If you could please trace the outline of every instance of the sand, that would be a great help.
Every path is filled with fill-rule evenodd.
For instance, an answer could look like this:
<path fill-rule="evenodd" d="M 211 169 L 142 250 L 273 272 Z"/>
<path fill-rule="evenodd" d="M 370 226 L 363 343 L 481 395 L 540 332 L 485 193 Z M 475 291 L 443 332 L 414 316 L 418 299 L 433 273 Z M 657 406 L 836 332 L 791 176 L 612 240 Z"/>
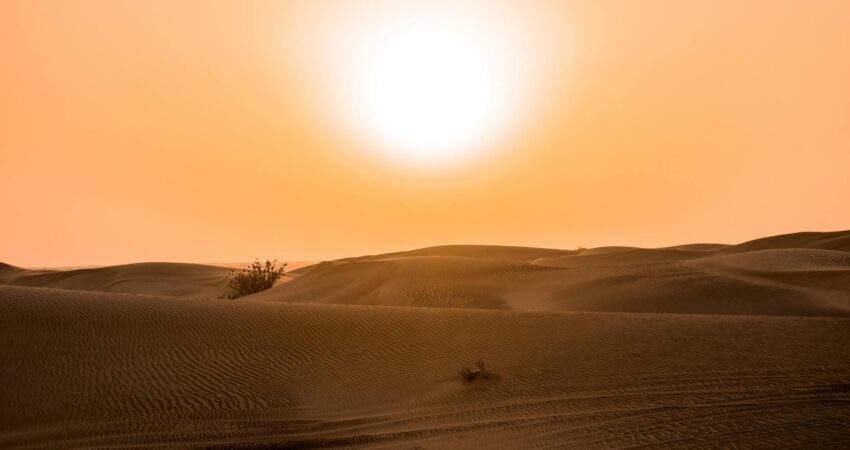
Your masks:
<path fill-rule="evenodd" d="M 11 266 L 4 271 L 0 270 L 0 278 L 6 271 L 7 277 L 6 284 L 12 285 L 106 292 L 135 293 L 143 294 L 207 298 L 219 296 L 224 290 L 227 283 L 225 278 L 232 268 L 195 264 L 171 263 L 138 263 L 123 265 L 70 270 L 43 270 L 29 271 Z"/>
<path fill-rule="evenodd" d="M 38 273 L 3 264 L 0 270 L 0 352 L 0 448 L 226 447 L 291 448 L 424 448 L 803 447 L 836 448 L 850 443 L 850 320 L 847 313 L 848 253 L 843 247 L 850 233 L 782 236 L 736 246 L 693 245 L 662 249 L 606 248 L 581 252 L 526 248 L 453 246 L 343 260 L 302 268 L 265 293 L 234 301 L 215 300 L 225 268 L 163 263 Z M 483 359 L 499 378 L 465 383 L 458 371 Z"/>
<path fill-rule="evenodd" d="M 297 270 L 282 284 L 245 300 L 335 304 L 446 307 L 551 311 L 624 312 L 703 314 L 826 316 L 850 316 L 850 232 L 832 233 L 801 233 L 762 239 L 734 246 L 700 244 L 658 249 L 607 247 L 581 251 L 485 246 L 444 246 L 406 252 L 331 261 Z"/>

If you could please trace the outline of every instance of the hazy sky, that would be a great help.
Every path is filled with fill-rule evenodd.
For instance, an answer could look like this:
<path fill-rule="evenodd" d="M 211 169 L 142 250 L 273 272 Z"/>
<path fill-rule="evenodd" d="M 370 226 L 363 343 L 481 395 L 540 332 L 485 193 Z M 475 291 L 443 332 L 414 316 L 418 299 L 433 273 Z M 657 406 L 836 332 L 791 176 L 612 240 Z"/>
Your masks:
<path fill-rule="evenodd" d="M 474 159 L 425 169 L 371 151 L 336 119 L 347 98 L 331 95 L 327 83 L 346 86 L 356 75 L 351 56 L 324 46 L 329 35 L 357 41 L 360 32 L 342 33 L 340 19 L 356 15 L 357 2 L 275 2 L 139 1 L 0 1 L 0 261 L 26 266 L 102 264 L 142 261 L 234 261 L 271 257 L 287 260 L 323 259 L 455 243 L 497 244 L 560 247 L 615 245 L 660 246 L 696 242 L 735 242 L 789 231 L 850 229 L 850 1 L 682 1 L 488 2 L 494 15 L 542 22 L 520 25 L 534 32 L 535 62 L 497 59 L 528 85 L 518 89 L 522 114 L 501 114 L 517 123 L 480 128 L 491 135 Z M 482 113 L 473 108 L 442 127 Z M 516 54 L 519 47 L 506 48 L 493 58 Z M 362 20 L 380 20 L 372 7 Z M 394 107 L 395 91 L 388 91 L 387 108 Z M 335 58 L 350 64 L 333 70 Z"/>

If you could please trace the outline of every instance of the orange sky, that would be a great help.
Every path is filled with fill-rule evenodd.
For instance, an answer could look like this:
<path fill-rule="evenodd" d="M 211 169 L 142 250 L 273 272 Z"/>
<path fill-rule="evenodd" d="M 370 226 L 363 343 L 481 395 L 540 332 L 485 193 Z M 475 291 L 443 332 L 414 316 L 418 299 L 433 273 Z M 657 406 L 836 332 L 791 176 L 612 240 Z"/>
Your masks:
<path fill-rule="evenodd" d="M 499 150 L 467 164 L 426 173 L 399 166 L 357 150 L 333 122 L 316 113 L 319 94 L 307 88 L 308 74 L 287 58 L 285 48 L 311 49 L 312 42 L 293 33 L 306 2 L 104 1 L 11 1 L 0 2 L 0 203 L 0 261 L 26 266 L 105 264 L 141 261 L 240 261 L 254 258 L 323 259 L 454 243 L 479 243 L 559 247 L 614 245 L 659 246 L 695 242 L 735 242 L 789 231 L 850 229 L 850 1 L 643 1 L 529 2 L 556 25 L 548 51 L 561 63 L 527 123 L 516 136 L 499 144 Z"/>

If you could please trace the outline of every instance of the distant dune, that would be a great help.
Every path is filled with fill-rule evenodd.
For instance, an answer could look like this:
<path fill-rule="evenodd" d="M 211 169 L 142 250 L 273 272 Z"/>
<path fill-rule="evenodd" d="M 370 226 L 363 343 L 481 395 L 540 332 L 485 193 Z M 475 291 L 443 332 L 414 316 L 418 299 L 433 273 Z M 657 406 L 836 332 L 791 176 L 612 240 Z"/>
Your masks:
<path fill-rule="evenodd" d="M 230 272 L 231 268 L 195 264 L 173 263 L 137 263 L 137 264 L 70 270 L 8 271 L 15 276 L 8 277 L 5 283 L 11 285 L 106 292 L 134 293 L 156 295 L 200 297 L 216 297 L 222 293 L 226 285 L 225 277 Z M 4 273 L 0 271 L 0 278 Z"/>
<path fill-rule="evenodd" d="M 758 250 L 799 248 L 831 250 L 850 252 L 850 230 L 846 231 L 826 232 L 804 232 L 768 237 L 754 240 L 728 248 L 726 251 L 735 252 Z"/>
<path fill-rule="evenodd" d="M 850 231 L 831 233 L 800 233 L 757 240 L 738 245 L 700 244 L 654 249 L 607 247 L 578 251 L 490 246 L 448 246 L 326 262 L 298 270 L 279 286 L 248 298 L 259 301 L 304 302 L 315 303 L 563 311 L 836 316 L 850 316 Z"/>
<path fill-rule="evenodd" d="M 274 302 L 558 311 L 837 316 L 850 316 L 850 231 L 797 233 L 758 239 L 737 245 L 693 244 L 654 249 L 627 247 L 602 247 L 579 251 L 521 247 L 458 245 L 349 258 L 309 265 L 296 262 L 279 286 L 241 300 Z M 225 276 L 236 264 L 224 266 L 169 263 L 141 263 L 116 266 L 70 270 L 28 270 L 6 264 L 0 265 L 0 282 L 10 285 L 186 297 L 215 298 L 225 290 Z"/>
<path fill-rule="evenodd" d="M 34 270 L 0 264 L 0 448 L 564 448 L 680 447 L 839 448 L 850 442 L 850 317 L 850 253 L 846 247 L 850 232 L 788 234 L 737 245 L 699 244 L 656 249 L 609 247 L 581 251 L 489 246 L 448 246 L 325 262 L 295 270 L 274 289 L 235 301 L 218 300 L 228 268 L 196 264 L 150 263 L 64 271 Z M 497 377 L 468 383 L 458 373 L 482 359 Z"/>

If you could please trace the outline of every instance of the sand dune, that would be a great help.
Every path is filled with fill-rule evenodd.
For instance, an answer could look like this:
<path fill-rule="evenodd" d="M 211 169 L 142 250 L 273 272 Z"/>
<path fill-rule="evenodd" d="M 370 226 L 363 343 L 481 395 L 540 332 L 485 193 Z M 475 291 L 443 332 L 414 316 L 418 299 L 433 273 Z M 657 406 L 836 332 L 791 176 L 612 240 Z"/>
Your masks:
<path fill-rule="evenodd" d="M 2 264 L 0 274 L 0 448 L 222 447 L 299 448 L 506 448 L 719 447 L 840 447 L 850 440 L 850 364 L 850 254 L 846 246 L 850 232 L 782 235 L 737 245 L 699 244 L 653 249 L 625 247 L 567 250 L 489 246 L 445 246 L 326 262 L 294 270 L 276 288 L 234 301 L 218 300 L 229 268 L 196 264 L 150 263 L 71 270 L 33 270 Z M 499 377 L 466 384 L 458 372 L 482 359 Z"/>
<path fill-rule="evenodd" d="M 757 250 L 799 248 L 831 250 L 850 252 L 850 231 L 823 232 L 802 232 L 769 237 L 753 240 L 723 250 L 729 252 L 736 252 Z"/>
<path fill-rule="evenodd" d="M 846 251 L 850 232 L 800 233 L 757 240 L 734 246 L 715 244 L 698 244 L 656 249 L 625 247 L 605 247 L 580 251 L 488 246 L 446 246 L 327 262 L 297 270 L 285 283 L 248 298 L 257 301 L 306 302 L 310 303 L 602 312 L 850 316 L 850 253 Z"/>
<path fill-rule="evenodd" d="M 6 269 L 0 268 L 0 280 L 6 284 L 11 285 L 95 291 L 190 297 L 217 297 L 224 291 L 226 284 L 225 278 L 232 268 L 195 264 L 173 263 L 138 263 L 132 264 L 71 270 L 40 270 L 32 271 L 18 268 Z M 10 273 L 5 278 L 3 273 Z"/>
<path fill-rule="evenodd" d="M 275 288 L 247 298 L 242 301 L 337 304 L 561 311 L 835 316 L 850 316 L 850 231 L 819 233 L 797 233 L 754 240 L 738 245 L 694 244 L 655 249 L 628 247 L 603 247 L 579 251 L 520 247 L 456 245 L 350 258 L 297 267 Z M 32 271 L 4 264 L 0 269 L 0 283 L 25 286 L 202 298 L 216 298 L 224 291 L 229 267 L 168 263 L 143 263 L 118 266 L 56 271 Z"/>
<path fill-rule="evenodd" d="M 840 351 L 850 339 L 850 319 L 824 318 L 526 312 L 212 301 L 24 287 L 0 286 L 0 442 L 5 447 L 88 448 L 137 447 L 183 447 L 274 444 L 287 448 L 341 447 L 360 448 L 496 448 L 680 446 L 835 447 L 850 440 L 850 354 Z M 463 383 L 457 369 L 483 358 L 500 376 L 498 380 Z"/>
<path fill-rule="evenodd" d="M 0 283 L 5 283 L 14 279 L 23 273 L 28 270 L 22 268 L 10 265 L 11 264 L 0 263 Z"/>

